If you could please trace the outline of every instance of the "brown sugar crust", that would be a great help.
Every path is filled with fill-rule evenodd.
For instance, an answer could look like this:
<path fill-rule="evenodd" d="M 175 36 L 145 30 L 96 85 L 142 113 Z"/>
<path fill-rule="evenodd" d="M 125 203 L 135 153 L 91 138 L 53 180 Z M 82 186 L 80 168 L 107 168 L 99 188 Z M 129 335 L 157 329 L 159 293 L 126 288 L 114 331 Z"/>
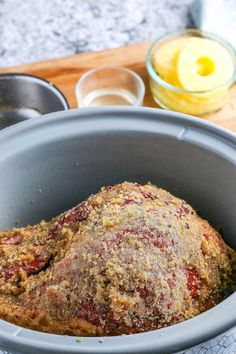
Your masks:
<path fill-rule="evenodd" d="M 38 225 L 21 228 L 16 228 L 0 233 L 0 318 L 33 329 L 46 332 L 73 335 L 115 335 L 141 332 L 168 326 L 190 318 L 210 308 L 225 298 L 232 289 L 232 277 L 235 252 L 226 245 L 219 234 L 184 201 L 175 197 L 166 191 L 150 184 L 144 185 L 125 182 L 114 186 L 104 188 L 98 193 L 69 211 L 48 222 L 43 221 Z"/>

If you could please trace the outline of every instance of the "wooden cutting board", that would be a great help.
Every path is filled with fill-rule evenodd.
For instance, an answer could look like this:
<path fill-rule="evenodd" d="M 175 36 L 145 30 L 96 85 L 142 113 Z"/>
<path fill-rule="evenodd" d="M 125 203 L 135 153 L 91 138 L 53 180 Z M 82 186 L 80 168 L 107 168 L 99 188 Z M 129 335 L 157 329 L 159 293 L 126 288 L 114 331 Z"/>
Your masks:
<path fill-rule="evenodd" d="M 0 73 L 13 72 L 26 73 L 42 77 L 47 80 L 58 86 L 65 95 L 69 102 L 71 108 L 77 107 L 75 95 L 75 86 L 77 81 L 83 73 L 97 66 L 108 65 L 117 65 L 129 67 L 137 72 L 144 80 L 146 88 L 146 92 L 144 102 L 144 106 L 153 107 L 158 107 L 151 97 L 145 65 L 145 57 L 151 43 L 147 42 L 140 44 L 127 46 L 120 48 L 107 50 L 100 52 L 94 52 L 84 53 L 62 58 L 6 68 L 1 68 Z M 228 104 L 221 110 L 215 113 L 210 114 L 205 117 L 211 121 L 235 132 L 236 132 L 236 85 L 234 85 L 230 92 L 230 99 Z"/>

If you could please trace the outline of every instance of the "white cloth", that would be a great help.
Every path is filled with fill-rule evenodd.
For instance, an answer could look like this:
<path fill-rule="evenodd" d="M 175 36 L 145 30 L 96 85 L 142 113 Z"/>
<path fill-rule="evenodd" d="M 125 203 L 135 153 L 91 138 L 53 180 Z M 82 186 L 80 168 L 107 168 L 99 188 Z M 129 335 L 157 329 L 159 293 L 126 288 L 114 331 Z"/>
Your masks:
<path fill-rule="evenodd" d="M 205 31 L 215 34 L 224 39 L 228 42 L 236 49 L 236 0 L 195 0 L 192 6 L 191 10 L 191 14 L 196 26 L 197 27 Z"/>

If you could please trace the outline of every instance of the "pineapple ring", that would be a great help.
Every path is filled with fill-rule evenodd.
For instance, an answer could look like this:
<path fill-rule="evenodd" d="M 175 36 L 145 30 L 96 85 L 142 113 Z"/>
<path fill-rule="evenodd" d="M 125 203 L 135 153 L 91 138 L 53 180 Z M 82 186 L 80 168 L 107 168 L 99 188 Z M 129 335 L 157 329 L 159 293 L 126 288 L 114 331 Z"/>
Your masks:
<path fill-rule="evenodd" d="M 174 80 L 172 79 L 176 77 L 176 65 L 179 53 L 189 40 L 189 38 L 180 38 L 174 40 L 170 42 L 165 43 L 156 50 L 153 55 L 152 62 L 154 69 L 159 75 L 160 77 L 170 83 Z"/>
<path fill-rule="evenodd" d="M 194 39 L 194 41 L 189 41 L 181 50 L 178 57 L 177 70 L 178 79 L 182 88 L 191 91 L 204 91 L 213 89 L 227 82 L 232 77 L 234 68 L 233 67 L 233 63 L 231 57 L 225 48 L 217 42 L 212 40 L 199 37 Z"/>

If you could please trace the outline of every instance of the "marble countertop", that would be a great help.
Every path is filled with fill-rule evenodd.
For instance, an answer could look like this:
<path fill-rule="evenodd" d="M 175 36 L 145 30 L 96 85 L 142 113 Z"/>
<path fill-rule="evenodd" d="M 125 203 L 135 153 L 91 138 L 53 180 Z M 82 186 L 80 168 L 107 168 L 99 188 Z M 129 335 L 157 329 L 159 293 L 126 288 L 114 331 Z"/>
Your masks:
<path fill-rule="evenodd" d="M 193 0 L 127 0 L 123 2 L 115 0 L 39 0 L 35 1 L 29 0 L 0 0 L 0 66 L 7 66 L 70 55 L 81 52 L 100 50 L 107 48 L 112 48 L 156 38 L 168 31 L 172 31 L 192 25 L 189 10 Z"/>

